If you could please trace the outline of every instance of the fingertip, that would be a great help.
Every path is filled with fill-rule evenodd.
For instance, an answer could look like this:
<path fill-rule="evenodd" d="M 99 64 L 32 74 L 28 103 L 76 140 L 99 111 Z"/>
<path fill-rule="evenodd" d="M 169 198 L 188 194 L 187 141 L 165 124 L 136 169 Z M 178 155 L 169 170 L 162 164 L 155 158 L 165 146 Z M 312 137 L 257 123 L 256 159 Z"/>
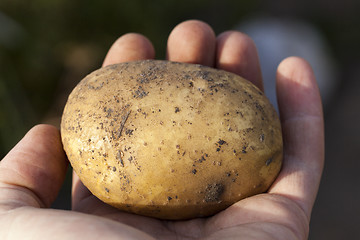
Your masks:
<path fill-rule="evenodd" d="M 303 58 L 296 56 L 290 56 L 281 61 L 279 65 L 278 66 L 277 73 L 285 76 L 289 76 L 289 77 L 295 73 L 298 74 L 302 72 L 306 73 L 307 74 L 313 74 L 313 71 L 311 65 Z M 301 72 L 300 72 L 296 70 L 301 69 Z M 294 80 L 298 80 L 298 77 L 294 79 Z"/>
<path fill-rule="evenodd" d="M 216 36 L 212 28 L 206 23 L 202 21 L 196 20 L 188 20 L 177 25 L 172 31 L 169 36 L 167 46 L 167 59 L 171 61 L 185 62 L 189 63 L 200 64 L 208 66 L 213 66 L 215 57 Z"/>
<path fill-rule="evenodd" d="M 182 22 L 175 26 L 175 27 L 172 32 L 172 33 L 176 33 L 178 30 L 180 33 L 195 34 L 200 34 L 206 36 L 204 37 L 209 37 L 215 39 L 215 34 L 211 26 L 207 23 L 203 21 L 195 19 L 190 19 L 192 20 L 187 20 Z"/>
<path fill-rule="evenodd" d="M 131 61 L 149 59 L 153 59 L 155 56 L 155 51 L 153 46 L 150 40 L 144 36 L 140 34 L 136 33 L 127 33 L 116 40 L 111 47 L 106 56 L 103 63 L 103 66 L 124 62 Z"/>
<path fill-rule="evenodd" d="M 48 156 L 49 153 L 51 157 L 57 156 L 56 157 L 60 156 L 65 162 L 67 164 L 66 156 L 62 146 L 60 130 L 56 127 L 52 125 L 48 124 L 38 124 L 31 128 L 26 134 L 22 140 L 18 144 L 30 151 L 43 156 Z M 59 162 L 54 162 L 55 165 Z M 60 163 L 62 167 L 62 162 L 60 162 Z M 30 147 L 33 146 L 33 148 Z"/>
<path fill-rule="evenodd" d="M 312 67 L 305 59 L 295 56 L 284 59 L 279 65 L 277 71 L 277 95 L 280 112 L 283 118 L 292 117 L 299 115 L 305 115 L 322 116 L 322 106 L 320 93 Z"/>
<path fill-rule="evenodd" d="M 60 132 L 58 128 L 52 125 L 48 124 L 39 124 L 34 126 L 28 131 L 29 132 L 25 135 L 35 135 L 39 137 L 41 139 L 45 136 L 53 141 L 57 141 L 60 137 Z"/>
<path fill-rule="evenodd" d="M 278 75 L 280 81 L 283 80 L 291 80 L 292 82 L 296 82 L 301 85 L 306 87 L 315 87 L 316 83 L 313 70 L 310 64 L 303 58 L 296 56 L 290 56 L 281 61 L 277 69 L 277 77 Z"/>

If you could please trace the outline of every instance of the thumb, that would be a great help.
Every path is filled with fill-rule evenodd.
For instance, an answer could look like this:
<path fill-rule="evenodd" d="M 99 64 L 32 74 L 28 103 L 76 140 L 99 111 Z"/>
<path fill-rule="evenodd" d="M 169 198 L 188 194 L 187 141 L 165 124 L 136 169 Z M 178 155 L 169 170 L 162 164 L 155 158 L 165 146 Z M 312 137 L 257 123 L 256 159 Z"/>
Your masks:
<path fill-rule="evenodd" d="M 56 197 L 64 180 L 68 162 L 62 147 L 59 130 L 52 126 L 48 125 L 37 125 L 30 130 L 24 137 L 5 157 L 0 163 L 0 208 L 5 206 L 8 209 L 24 206 L 45 207 L 49 207 Z"/>

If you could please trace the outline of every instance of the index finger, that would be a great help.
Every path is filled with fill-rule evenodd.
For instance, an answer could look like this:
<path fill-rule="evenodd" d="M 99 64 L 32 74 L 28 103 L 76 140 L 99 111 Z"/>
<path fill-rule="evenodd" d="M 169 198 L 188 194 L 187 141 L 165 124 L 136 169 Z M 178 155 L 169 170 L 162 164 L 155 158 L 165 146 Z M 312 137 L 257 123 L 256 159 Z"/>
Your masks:
<path fill-rule="evenodd" d="M 309 218 L 318 190 L 324 162 L 324 127 L 322 107 L 320 95 L 314 75 L 310 66 L 305 60 L 296 57 L 292 57 L 285 60 L 279 65 L 277 75 L 277 92 L 284 143 L 284 164 L 279 176 L 269 192 L 284 195 L 297 203 L 302 208 Z"/>

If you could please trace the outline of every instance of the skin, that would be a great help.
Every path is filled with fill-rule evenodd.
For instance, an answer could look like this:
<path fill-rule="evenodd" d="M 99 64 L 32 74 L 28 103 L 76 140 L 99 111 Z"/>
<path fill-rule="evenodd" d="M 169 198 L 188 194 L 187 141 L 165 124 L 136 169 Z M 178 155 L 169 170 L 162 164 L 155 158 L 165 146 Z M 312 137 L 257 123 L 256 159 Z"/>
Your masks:
<path fill-rule="evenodd" d="M 317 194 L 324 162 L 324 132 L 322 107 L 318 89 L 311 67 L 305 60 L 297 57 L 291 57 L 282 61 L 277 70 L 277 91 L 284 141 L 284 165 L 278 177 L 267 193 L 241 200 L 213 217 L 183 221 L 164 221 L 123 213 L 101 202 L 86 189 L 75 174 L 73 180 L 72 201 L 73 211 L 49 209 L 63 182 L 68 162 L 61 145 L 59 129 L 48 125 L 38 125 L 31 129 L 0 163 L 0 239 L 100 239 L 177 239 L 307 239 L 312 208 Z M 197 63 L 227 70 L 242 75 L 262 88 L 261 75 L 255 45 L 250 38 L 240 32 L 228 31 L 216 37 L 210 26 L 203 22 L 192 20 L 181 23 L 175 27 L 168 38 L 167 55 L 168 60 Z M 120 37 L 110 49 L 104 61 L 104 65 L 130 60 L 154 58 L 155 53 L 151 43 L 144 36 L 132 33 Z"/>

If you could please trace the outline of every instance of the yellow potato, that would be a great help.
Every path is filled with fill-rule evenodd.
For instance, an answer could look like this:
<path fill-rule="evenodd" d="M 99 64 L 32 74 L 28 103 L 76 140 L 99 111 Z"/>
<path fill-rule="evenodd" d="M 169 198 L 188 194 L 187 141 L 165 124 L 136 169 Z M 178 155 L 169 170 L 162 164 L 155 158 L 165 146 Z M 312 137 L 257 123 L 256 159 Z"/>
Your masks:
<path fill-rule="evenodd" d="M 216 213 L 244 198 L 266 191 L 276 178 L 282 163 L 282 137 L 280 123 L 276 112 L 262 92 L 248 81 L 232 73 L 199 65 L 153 60 L 147 60 L 113 65 L 95 71 L 82 80 L 70 95 L 64 110 L 61 126 L 62 139 L 65 151 L 75 171 L 88 189 L 101 200 L 124 211 L 164 219 L 185 219 L 208 216 Z"/>

